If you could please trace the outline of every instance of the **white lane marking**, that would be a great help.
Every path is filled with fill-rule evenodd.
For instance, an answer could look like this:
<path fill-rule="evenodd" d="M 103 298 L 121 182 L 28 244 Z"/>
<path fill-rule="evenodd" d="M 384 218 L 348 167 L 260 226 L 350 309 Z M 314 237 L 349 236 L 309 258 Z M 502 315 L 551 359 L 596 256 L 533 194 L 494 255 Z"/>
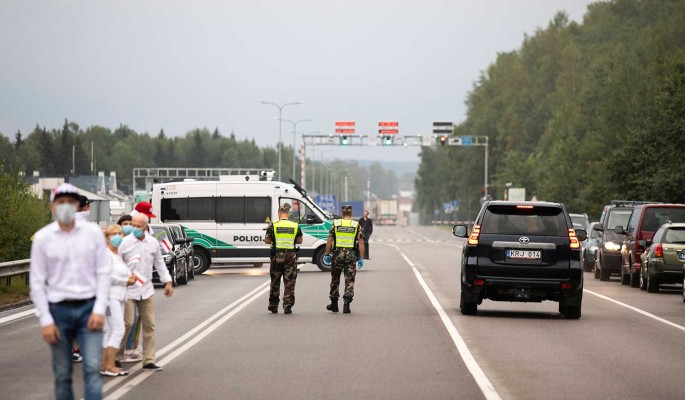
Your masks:
<path fill-rule="evenodd" d="M 265 286 L 270 282 L 267 282 L 256 289 L 257 293 L 237 306 L 237 307 L 217 321 L 212 324 L 205 330 L 167 356 L 162 360 L 158 362 L 158 365 L 165 366 L 177 357 L 205 338 L 211 333 L 217 329 L 225 322 L 231 318 L 247 306 L 267 292 L 269 288 Z M 127 383 L 105 398 L 107 400 L 115 400 L 119 399 L 150 376 L 156 371 L 144 371 Z M 250 295 L 248 294 L 240 300 Z M 238 303 L 238 300 L 232 304 Z"/>
<path fill-rule="evenodd" d="M 648 317 L 685 332 L 685 326 L 680 325 L 665 319 L 657 316 L 648 312 L 606 296 L 584 288 L 584 292 L 586 292 L 603 299 L 624 307 L 631 310 Z"/>
<path fill-rule="evenodd" d="M 409 232 L 416 236 L 422 237 L 424 240 L 432 242 L 434 240 L 424 235 L 417 232 L 410 228 L 406 228 Z"/>
<path fill-rule="evenodd" d="M 35 314 L 35 309 L 30 309 L 32 310 L 27 310 L 22 312 L 16 313 L 6 317 L 0 318 L 0 324 L 13 321 L 15 320 Z"/>
<path fill-rule="evenodd" d="M 414 264 L 404 253 L 400 253 L 412 269 L 418 281 L 424 290 L 432 304 L 438 313 L 443 323 L 451 337 L 463 361 L 487 400 L 501 400 L 500 396 L 475 359 L 461 336 L 445 311 L 438 301 L 418 270 Z"/>
<path fill-rule="evenodd" d="M 156 352 L 158 359 L 175 347 L 184 342 L 225 313 L 238 305 L 246 299 L 268 286 L 271 281 L 267 281 L 232 303 L 222 309 L 180 337 L 168 345 Z M 126 380 L 112 380 L 103 386 L 103 392 L 109 391 L 123 382 L 129 382 Z M 142 363 L 138 363 L 128 370 L 130 374 L 134 374 L 137 371 L 142 368 Z M 130 381 L 131 382 L 137 381 L 137 377 Z"/>

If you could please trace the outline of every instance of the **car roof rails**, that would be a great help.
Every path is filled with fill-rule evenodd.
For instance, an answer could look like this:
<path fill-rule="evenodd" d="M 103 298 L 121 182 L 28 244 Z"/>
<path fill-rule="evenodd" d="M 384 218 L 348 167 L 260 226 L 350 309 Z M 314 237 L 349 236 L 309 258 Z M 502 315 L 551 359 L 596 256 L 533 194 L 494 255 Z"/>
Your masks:
<path fill-rule="evenodd" d="M 621 200 L 611 200 L 611 205 L 614 206 L 620 207 L 631 206 L 635 206 L 645 204 L 658 204 L 657 202 L 645 201 L 622 200 Z"/>

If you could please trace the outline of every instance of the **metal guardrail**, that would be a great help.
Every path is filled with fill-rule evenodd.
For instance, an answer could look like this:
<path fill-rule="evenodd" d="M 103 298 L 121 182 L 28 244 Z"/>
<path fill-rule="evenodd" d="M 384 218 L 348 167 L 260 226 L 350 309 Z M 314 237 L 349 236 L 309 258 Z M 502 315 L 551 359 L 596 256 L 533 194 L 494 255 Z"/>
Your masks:
<path fill-rule="evenodd" d="M 25 275 L 25 279 L 28 284 L 28 276 L 30 268 L 30 259 L 26 259 L 24 260 L 19 260 L 1 263 L 0 264 L 0 278 L 5 278 L 8 286 L 10 285 L 10 281 L 12 277 L 21 275 Z"/>

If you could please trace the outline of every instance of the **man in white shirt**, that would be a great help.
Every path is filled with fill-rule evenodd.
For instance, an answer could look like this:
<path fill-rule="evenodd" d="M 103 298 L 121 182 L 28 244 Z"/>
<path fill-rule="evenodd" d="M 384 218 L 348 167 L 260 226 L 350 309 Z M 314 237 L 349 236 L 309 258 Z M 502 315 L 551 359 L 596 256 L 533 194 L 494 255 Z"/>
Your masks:
<path fill-rule="evenodd" d="M 144 214 L 138 214 L 132 217 L 133 232 L 125 237 L 119 248 L 119 252 L 125 262 L 138 279 L 138 283 L 127 288 L 127 301 L 125 313 L 125 321 L 126 331 L 124 338 L 128 337 L 133 324 L 134 314 L 134 307 L 138 307 L 143 333 L 143 368 L 150 370 L 160 370 L 163 369 L 155 364 L 155 354 L 156 350 L 155 331 L 154 288 L 152 282 L 153 267 L 157 272 L 161 281 L 165 286 L 164 293 L 169 298 L 173 293 L 173 289 L 170 275 L 161 253 L 159 242 L 152 236 L 147 233 L 148 227 L 148 217 Z M 123 340 L 118 355 L 123 356 L 127 340 Z"/>
<path fill-rule="evenodd" d="M 110 285 L 110 268 L 106 258 L 107 247 L 104 236 L 96 224 L 75 219 L 80 197 L 75 186 L 66 183 L 58 186 L 51 194 L 51 210 L 56 221 L 44 227 L 35 234 L 31 251 L 30 282 L 31 295 L 42 329 L 42 336 L 52 349 L 52 363 L 55 382 L 55 399 L 73 400 L 72 375 L 72 342 L 77 339 L 83 355 L 84 391 L 85 400 L 97 400 L 102 398 L 102 381 L 99 371 L 102 346 L 102 332 Z"/>

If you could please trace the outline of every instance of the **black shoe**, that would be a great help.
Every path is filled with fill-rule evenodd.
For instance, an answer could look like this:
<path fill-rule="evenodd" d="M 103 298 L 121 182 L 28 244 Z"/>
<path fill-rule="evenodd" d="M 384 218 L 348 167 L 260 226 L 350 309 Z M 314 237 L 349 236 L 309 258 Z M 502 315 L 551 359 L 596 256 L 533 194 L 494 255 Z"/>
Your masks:
<path fill-rule="evenodd" d="M 326 309 L 333 312 L 339 312 L 338 303 L 336 300 L 332 300 L 330 304 L 326 306 Z"/>
<path fill-rule="evenodd" d="M 290 305 L 285 305 L 284 308 L 284 314 L 292 314 L 292 306 Z"/>
<path fill-rule="evenodd" d="M 268 307 L 268 310 L 273 313 L 278 313 L 278 305 L 271 305 L 271 303 Z"/>
<path fill-rule="evenodd" d="M 145 364 L 142 368 L 147 370 L 162 371 L 163 369 L 163 368 L 153 363 L 147 363 L 149 364 Z"/>
<path fill-rule="evenodd" d="M 123 364 L 119 361 L 115 361 L 115 367 L 120 369 L 123 368 L 122 365 Z"/>
<path fill-rule="evenodd" d="M 350 302 L 345 300 L 343 308 L 343 313 L 351 313 L 350 306 Z"/>

